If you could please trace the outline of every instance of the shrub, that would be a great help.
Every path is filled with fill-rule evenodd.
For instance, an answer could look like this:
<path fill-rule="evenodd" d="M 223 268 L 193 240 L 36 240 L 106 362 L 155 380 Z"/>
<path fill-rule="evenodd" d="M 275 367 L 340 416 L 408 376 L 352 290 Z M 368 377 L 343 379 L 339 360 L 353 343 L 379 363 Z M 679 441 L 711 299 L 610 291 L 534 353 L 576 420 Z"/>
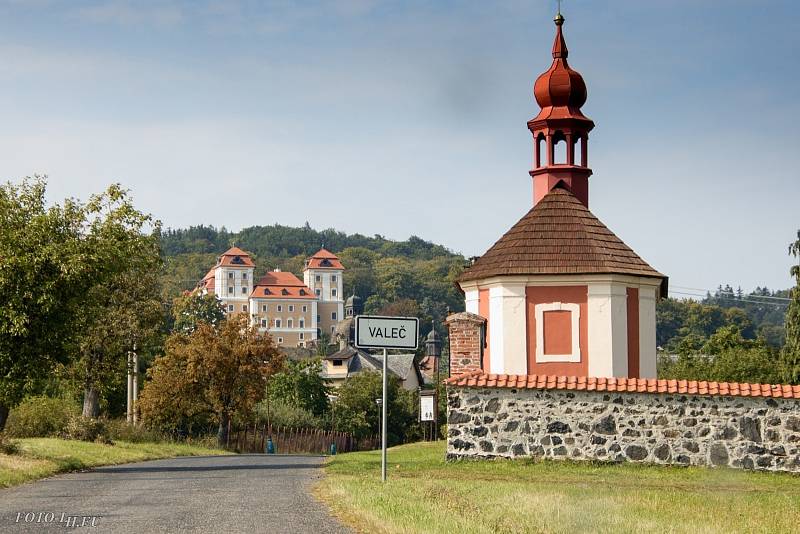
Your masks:
<path fill-rule="evenodd" d="M 316 417 L 309 411 L 298 406 L 291 405 L 285 402 L 272 400 L 269 405 L 269 417 L 272 427 L 319 428 L 323 425 L 320 418 Z M 267 400 L 260 402 L 257 406 L 257 415 L 259 423 L 267 423 Z"/>
<path fill-rule="evenodd" d="M 71 400 L 39 396 L 26 398 L 19 406 L 12 409 L 7 422 L 6 432 L 9 437 L 47 437 L 58 436 L 65 431 L 70 419 L 78 415 L 80 411 L 79 406 Z"/>
<path fill-rule="evenodd" d="M 145 427 L 141 424 L 134 426 L 130 424 L 124 419 L 115 419 L 106 421 L 107 436 L 114 441 L 123 441 L 132 443 L 157 442 L 171 441 L 170 437 L 157 430 Z"/>
<path fill-rule="evenodd" d="M 108 433 L 106 421 L 99 419 L 83 417 L 81 414 L 70 418 L 63 435 L 64 438 L 68 439 L 92 442 L 112 443 Z"/>
<path fill-rule="evenodd" d="M 10 440 L 3 434 L 5 433 L 0 432 L 0 454 L 11 455 L 15 454 L 19 452 L 19 448 L 16 442 Z"/>

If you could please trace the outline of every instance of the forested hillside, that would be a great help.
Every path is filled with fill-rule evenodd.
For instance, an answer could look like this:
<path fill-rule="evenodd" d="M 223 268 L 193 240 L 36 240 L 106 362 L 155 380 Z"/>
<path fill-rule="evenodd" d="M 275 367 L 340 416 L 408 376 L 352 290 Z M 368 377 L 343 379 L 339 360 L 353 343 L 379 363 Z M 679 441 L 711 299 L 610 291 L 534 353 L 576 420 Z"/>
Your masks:
<path fill-rule="evenodd" d="M 365 300 L 366 313 L 385 313 L 417 315 L 426 321 L 443 319 L 448 308 L 452 311 L 463 311 L 463 297 L 453 283 L 467 262 L 464 257 L 445 248 L 413 236 L 404 241 L 393 241 L 378 235 L 371 237 L 358 234 L 346 234 L 332 229 L 317 231 L 307 224 L 300 228 L 277 225 L 250 227 L 236 233 L 207 226 L 195 226 L 188 229 L 166 230 L 162 235 L 162 249 L 166 259 L 164 282 L 164 297 L 168 299 L 193 286 L 215 264 L 216 256 L 234 244 L 252 254 L 257 264 L 257 276 L 275 267 L 301 275 L 304 260 L 323 246 L 338 255 L 346 269 L 344 275 L 344 290 L 346 295 L 356 294 Z"/>

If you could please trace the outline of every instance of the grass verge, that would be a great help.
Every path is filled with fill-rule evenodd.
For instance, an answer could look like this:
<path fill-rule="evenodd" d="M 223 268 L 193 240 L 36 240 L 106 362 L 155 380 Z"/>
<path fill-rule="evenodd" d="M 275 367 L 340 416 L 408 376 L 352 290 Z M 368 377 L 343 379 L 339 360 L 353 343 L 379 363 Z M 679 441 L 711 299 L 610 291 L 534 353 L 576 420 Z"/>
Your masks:
<path fill-rule="evenodd" d="M 503 460 L 444 462 L 445 443 L 406 444 L 388 451 L 388 483 L 380 483 L 380 451 L 343 454 L 332 458 L 326 466 L 326 476 L 315 488 L 316 495 L 325 502 L 342 521 L 363 532 L 409 533 L 580 532 L 796 532 L 800 519 L 800 477 L 795 475 L 744 471 L 729 469 L 688 468 L 626 464 L 617 465 L 527 460 Z"/>
<path fill-rule="evenodd" d="M 19 448 L 19 453 L 10 455 L 0 453 L 0 488 L 7 487 L 59 473 L 93 467 L 180 456 L 190 456 L 220 454 L 230 454 L 225 451 L 177 443 L 137 443 L 117 442 L 113 445 L 49 438 L 28 438 L 15 440 Z"/>

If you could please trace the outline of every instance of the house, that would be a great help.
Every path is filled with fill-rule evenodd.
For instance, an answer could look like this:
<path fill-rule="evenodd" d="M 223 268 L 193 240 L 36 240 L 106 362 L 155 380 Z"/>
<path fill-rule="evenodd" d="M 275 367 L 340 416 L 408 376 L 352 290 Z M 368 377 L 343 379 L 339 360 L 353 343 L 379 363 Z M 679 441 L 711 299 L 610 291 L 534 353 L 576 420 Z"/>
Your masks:
<path fill-rule="evenodd" d="M 339 387 L 349 378 L 354 375 L 366 371 L 382 372 L 383 354 L 371 354 L 364 350 L 348 346 L 323 359 L 323 367 L 321 375 L 332 387 Z M 423 383 L 423 379 L 413 353 L 387 354 L 387 369 L 390 375 L 398 377 L 404 389 L 416 391 Z"/>

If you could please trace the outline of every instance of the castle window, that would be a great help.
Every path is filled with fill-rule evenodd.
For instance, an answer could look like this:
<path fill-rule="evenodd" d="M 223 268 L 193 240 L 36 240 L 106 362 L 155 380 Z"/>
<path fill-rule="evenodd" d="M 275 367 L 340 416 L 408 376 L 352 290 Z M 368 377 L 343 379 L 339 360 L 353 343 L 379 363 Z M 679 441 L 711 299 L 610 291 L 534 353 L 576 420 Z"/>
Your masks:
<path fill-rule="evenodd" d="M 266 312 L 268 311 L 268 307 L 265 303 L 265 305 L 262 305 L 262 312 Z"/>
<path fill-rule="evenodd" d="M 229 272 L 228 274 L 228 278 L 232 280 L 234 278 L 234 274 L 233 272 Z"/>
<path fill-rule="evenodd" d="M 294 305 L 289 305 L 288 307 L 288 311 L 291 312 L 295 311 L 294 310 Z"/>
<path fill-rule="evenodd" d="M 270 289 L 268 288 L 264 288 L 264 295 L 270 295 L 271 293 Z"/>
<path fill-rule="evenodd" d="M 242 273 L 242 280 L 247 280 L 247 273 L 245 272 L 246 273 Z"/>
<path fill-rule="evenodd" d="M 242 287 L 242 294 L 247 294 L 248 290 L 248 288 L 246 287 Z"/>
<path fill-rule="evenodd" d="M 228 288 L 228 292 L 229 294 L 233 294 L 234 292 L 234 288 L 233 286 L 229 286 Z"/>
<path fill-rule="evenodd" d="M 336 275 L 332 275 L 331 278 L 331 282 L 335 283 L 336 281 L 337 283 L 337 277 Z"/>
<path fill-rule="evenodd" d="M 567 150 L 568 150 L 566 138 L 561 131 L 557 131 L 553 137 L 552 141 L 553 143 L 553 164 L 567 164 Z"/>
<path fill-rule="evenodd" d="M 305 313 L 307 312 L 307 307 L 308 306 L 304 305 L 302 307 L 302 312 Z"/>
<path fill-rule="evenodd" d="M 321 296 L 321 289 L 317 288 L 316 290 L 315 288 L 315 294 L 317 297 Z"/>
<path fill-rule="evenodd" d="M 324 259 L 320 261 L 320 266 L 325 267 L 329 267 L 332 265 L 330 261 L 328 259 Z"/>
<path fill-rule="evenodd" d="M 247 305 L 242 305 L 242 310 L 243 312 L 247 312 L 248 311 L 247 308 L 248 308 Z"/>
<path fill-rule="evenodd" d="M 287 322 L 287 328 L 293 328 L 293 319 L 288 319 Z"/>
<path fill-rule="evenodd" d="M 285 288 L 284 287 L 281 291 L 281 294 L 284 295 L 289 295 L 289 291 Z"/>
<path fill-rule="evenodd" d="M 261 319 L 261 327 L 266 328 L 267 326 L 267 319 Z"/>
<path fill-rule="evenodd" d="M 335 289 L 331 289 L 331 296 L 332 298 L 337 296 L 337 290 Z"/>
<path fill-rule="evenodd" d="M 320 282 L 321 281 L 321 277 L 320 275 L 316 275 L 315 278 L 316 282 Z"/>
<path fill-rule="evenodd" d="M 306 295 L 306 291 L 305 290 L 301 288 L 299 291 L 299 293 L 301 296 L 305 296 Z"/>
<path fill-rule="evenodd" d="M 333 360 L 333 366 L 337 367 L 341 367 L 343 364 L 343 360 Z"/>
<path fill-rule="evenodd" d="M 282 305 L 277 305 L 277 310 L 278 312 L 282 312 Z"/>
<path fill-rule="evenodd" d="M 301 332 L 299 335 L 299 339 L 302 340 L 304 340 L 304 333 Z"/>
<path fill-rule="evenodd" d="M 282 344 L 283 343 L 283 339 L 282 337 L 278 337 L 278 344 Z"/>
<path fill-rule="evenodd" d="M 299 328 L 305 328 L 305 323 L 304 319 L 299 319 Z"/>
<path fill-rule="evenodd" d="M 229 304 L 228 306 L 228 310 L 229 312 L 233 312 L 234 310 L 234 306 L 233 304 Z"/>
<path fill-rule="evenodd" d="M 331 315 L 331 319 L 335 321 L 336 319 L 337 321 L 337 314 L 336 312 L 332 312 Z"/>
<path fill-rule="evenodd" d="M 274 324 L 276 329 L 277 328 L 281 328 L 281 319 L 275 319 Z"/>

